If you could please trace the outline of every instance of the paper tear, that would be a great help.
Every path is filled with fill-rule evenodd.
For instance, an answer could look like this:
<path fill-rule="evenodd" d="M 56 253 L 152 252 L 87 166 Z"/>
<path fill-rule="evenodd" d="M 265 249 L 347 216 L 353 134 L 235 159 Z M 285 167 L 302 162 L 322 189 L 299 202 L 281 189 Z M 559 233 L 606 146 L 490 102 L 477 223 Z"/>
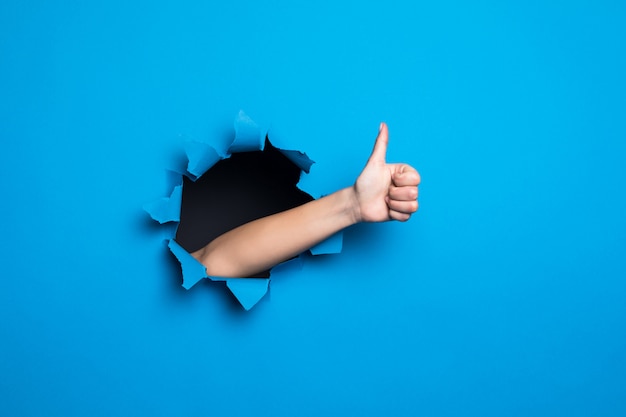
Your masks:
<path fill-rule="evenodd" d="M 198 179 L 203 174 L 222 158 L 214 148 L 207 144 L 195 141 L 190 141 L 185 143 L 185 149 L 188 159 L 188 164 L 187 169 L 188 173 L 192 175 L 194 179 Z"/>
<path fill-rule="evenodd" d="M 279 149 L 282 154 L 286 156 L 289 160 L 302 170 L 308 174 L 311 166 L 315 162 L 309 158 L 305 153 L 299 151 L 287 150 Z"/>
<path fill-rule="evenodd" d="M 268 278 L 228 278 L 226 281 L 227 286 L 236 297 L 243 307 L 248 310 L 254 306 L 267 292 L 270 279 Z"/>
<path fill-rule="evenodd" d="M 144 205 L 144 210 L 150 214 L 152 218 L 161 224 L 169 222 L 178 222 L 180 219 L 180 213 L 182 201 L 182 185 L 178 185 L 174 187 L 170 196 L 161 198 L 153 202 Z"/>
<path fill-rule="evenodd" d="M 168 169 L 165 171 L 166 175 L 166 184 L 167 188 L 165 189 L 172 189 L 177 186 L 181 186 L 183 182 L 183 178 L 182 176 L 183 172 L 176 171 L 171 169 Z"/>
<path fill-rule="evenodd" d="M 263 150 L 266 135 L 266 131 L 262 130 L 257 123 L 256 123 L 241 110 L 235 120 L 234 126 L 235 128 L 235 137 L 228 150 L 229 153 L 243 152 Z"/>
<path fill-rule="evenodd" d="M 267 132 L 263 129 L 241 110 L 234 121 L 235 136 L 227 151 L 222 154 L 210 145 L 196 141 L 185 142 L 185 150 L 188 161 L 186 173 L 168 172 L 169 184 L 174 186 L 169 197 L 165 197 L 144 205 L 144 209 L 155 220 L 161 223 L 177 222 L 176 229 L 168 242 L 168 248 L 181 264 L 183 287 L 189 289 L 206 277 L 212 281 L 223 281 L 245 310 L 251 309 L 268 291 L 270 278 L 231 278 L 208 276 L 205 267 L 177 242 L 175 238 L 179 223 L 182 204 L 183 175 L 187 176 L 194 182 L 221 160 L 229 158 L 231 154 L 240 152 L 263 151 Z M 314 255 L 341 253 L 343 233 L 339 232 L 309 250 Z M 295 150 L 277 149 L 302 171 L 308 173 L 314 162 L 305 153 Z M 302 257 L 300 256 L 275 266 L 271 271 L 280 275 L 286 275 L 302 267 Z"/>
<path fill-rule="evenodd" d="M 207 278 L 206 270 L 204 266 L 200 263 L 173 239 L 170 239 L 168 246 L 170 250 L 178 260 L 181 265 L 183 278 L 183 282 L 182 286 L 186 289 L 189 289 L 202 279 Z"/>

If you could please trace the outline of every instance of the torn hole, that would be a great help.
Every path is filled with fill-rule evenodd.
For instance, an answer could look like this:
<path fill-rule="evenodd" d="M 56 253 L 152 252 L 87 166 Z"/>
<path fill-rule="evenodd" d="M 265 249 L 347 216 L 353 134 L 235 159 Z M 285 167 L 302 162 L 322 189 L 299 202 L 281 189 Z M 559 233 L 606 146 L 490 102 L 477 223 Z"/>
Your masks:
<path fill-rule="evenodd" d="M 289 275 L 301 267 L 302 258 L 298 256 L 252 276 L 243 278 L 231 278 L 208 276 L 205 267 L 190 254 L 207 244 L 217 237 L 245 223 L 301 205 L 313 200 L 312 196 L 297 187 L 302 171 L 308 173 L 313 161 L 300 151 L 279 148 L 272 145 L 266 132 L 241 111 L 234 120 L 235 136 L 226 152 L 220 152 L 205 142 L 189 141 L 184 145 L 188 161 L 186 170 L 170 175 L 172 190 L 170 195 L 143 206 L 152 218 L 162 224 L 175 225 L 168 240 L 168 248 L 181 264 L 183 287 L 189 289 L 202 279 L 224 282 L 246 311 L 250 309 L 268 292 L 270 271 L 273 275 Z M 342 248 L 343 232 L 339 232 L 309 249 L 313 255 L 339 253 Z"/>
<path fill-rule="evenodd" d="M 313 200 L 312 196 L 297 187 L 302 170 L 272 144 L 266 136 L 264 150 L 235 153 L 229 157 L 218 162 L 197 180 L 185 177 L 182 186 L 182 203 L 180 211 L 180 221 L 176 234 L 176 241 L 189 253 L 195 252 L 223 234 L 251 221 L 293 208 Z M 264 270 L 250 276 L 266 278 L 270 277 L 270 270 Z"/>

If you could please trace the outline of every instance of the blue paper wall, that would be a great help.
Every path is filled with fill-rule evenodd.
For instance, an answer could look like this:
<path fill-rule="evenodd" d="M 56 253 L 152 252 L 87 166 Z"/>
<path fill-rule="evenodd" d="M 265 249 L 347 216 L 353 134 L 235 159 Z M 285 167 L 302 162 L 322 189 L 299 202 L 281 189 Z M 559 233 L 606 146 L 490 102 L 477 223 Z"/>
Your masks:
<path fill-rule="evenodd" d="M 3 241 L 0 262 L 0 407 L 3 415 L 303 416 L 336 415 L 510 415 L 623 416 L 626 412 L 626 200 L 622 191 L 626 176 L 625 6 L 620 2 L 445 2 L 417 4 L 410 2 L 212 2 L 112 2 L 97 4 L 26 1 L 0 4 L 0 183 Z M 408 161 L 421 171 L 420 211 L 410 222 L 360 226 L 346 231 L 343 255 L 308 259 L 299 273 L 272 281 L 270 295 L 246 313 L 223 287 L 208 284 L 182 290 L 179 269 L 141 206 L 167 193 L 165 170 L 182 156 L 184 137 L 228 142 L 239 108 L 270 128 L 270 135 L 308 153 L 317 162 L 303 182 L 318 195 L 351 184 L 367 159 L 381 119 L 390 125 L 389 161 Z"/>

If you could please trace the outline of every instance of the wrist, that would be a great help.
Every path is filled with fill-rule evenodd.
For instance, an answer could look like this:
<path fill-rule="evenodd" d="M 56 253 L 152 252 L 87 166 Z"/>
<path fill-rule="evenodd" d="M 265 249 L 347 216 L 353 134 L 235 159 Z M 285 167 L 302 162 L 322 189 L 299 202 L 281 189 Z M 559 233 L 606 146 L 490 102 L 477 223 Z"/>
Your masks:
<path fill-rule="evenodd" d="M 351 224 L 354 224 L 362 222 L 362 218 L 359 201 L 355 187 L 351 186 L 343 189 L 339 192 L 343 193 L 345 201 L 345 210 Z"/>

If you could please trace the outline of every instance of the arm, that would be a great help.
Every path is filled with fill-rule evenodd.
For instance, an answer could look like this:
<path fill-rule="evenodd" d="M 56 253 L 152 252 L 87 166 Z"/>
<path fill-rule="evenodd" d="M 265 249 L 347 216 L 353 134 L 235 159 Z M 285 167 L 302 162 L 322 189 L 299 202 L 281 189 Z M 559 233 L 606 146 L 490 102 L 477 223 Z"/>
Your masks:
<path fill-rule="evenodd" d="M 417 208 L 417 187 L 420 181 L 419 174 L 407 164 L 386 164 L 385 157 L 388 140 L 388 127 L 383 123 L 380 128 L 374 149 L 364 169 L 353 186 L 295 208 L 247 223 L 220 236 L 201 249 L 191 254 L 206 267 L 207 274 L 214 276 L 237 277 L 248 276 L 271 267 L 303 252 L 342 229 L 359 222 L 379 222 L 393 220 L 406 221 Z"/>

